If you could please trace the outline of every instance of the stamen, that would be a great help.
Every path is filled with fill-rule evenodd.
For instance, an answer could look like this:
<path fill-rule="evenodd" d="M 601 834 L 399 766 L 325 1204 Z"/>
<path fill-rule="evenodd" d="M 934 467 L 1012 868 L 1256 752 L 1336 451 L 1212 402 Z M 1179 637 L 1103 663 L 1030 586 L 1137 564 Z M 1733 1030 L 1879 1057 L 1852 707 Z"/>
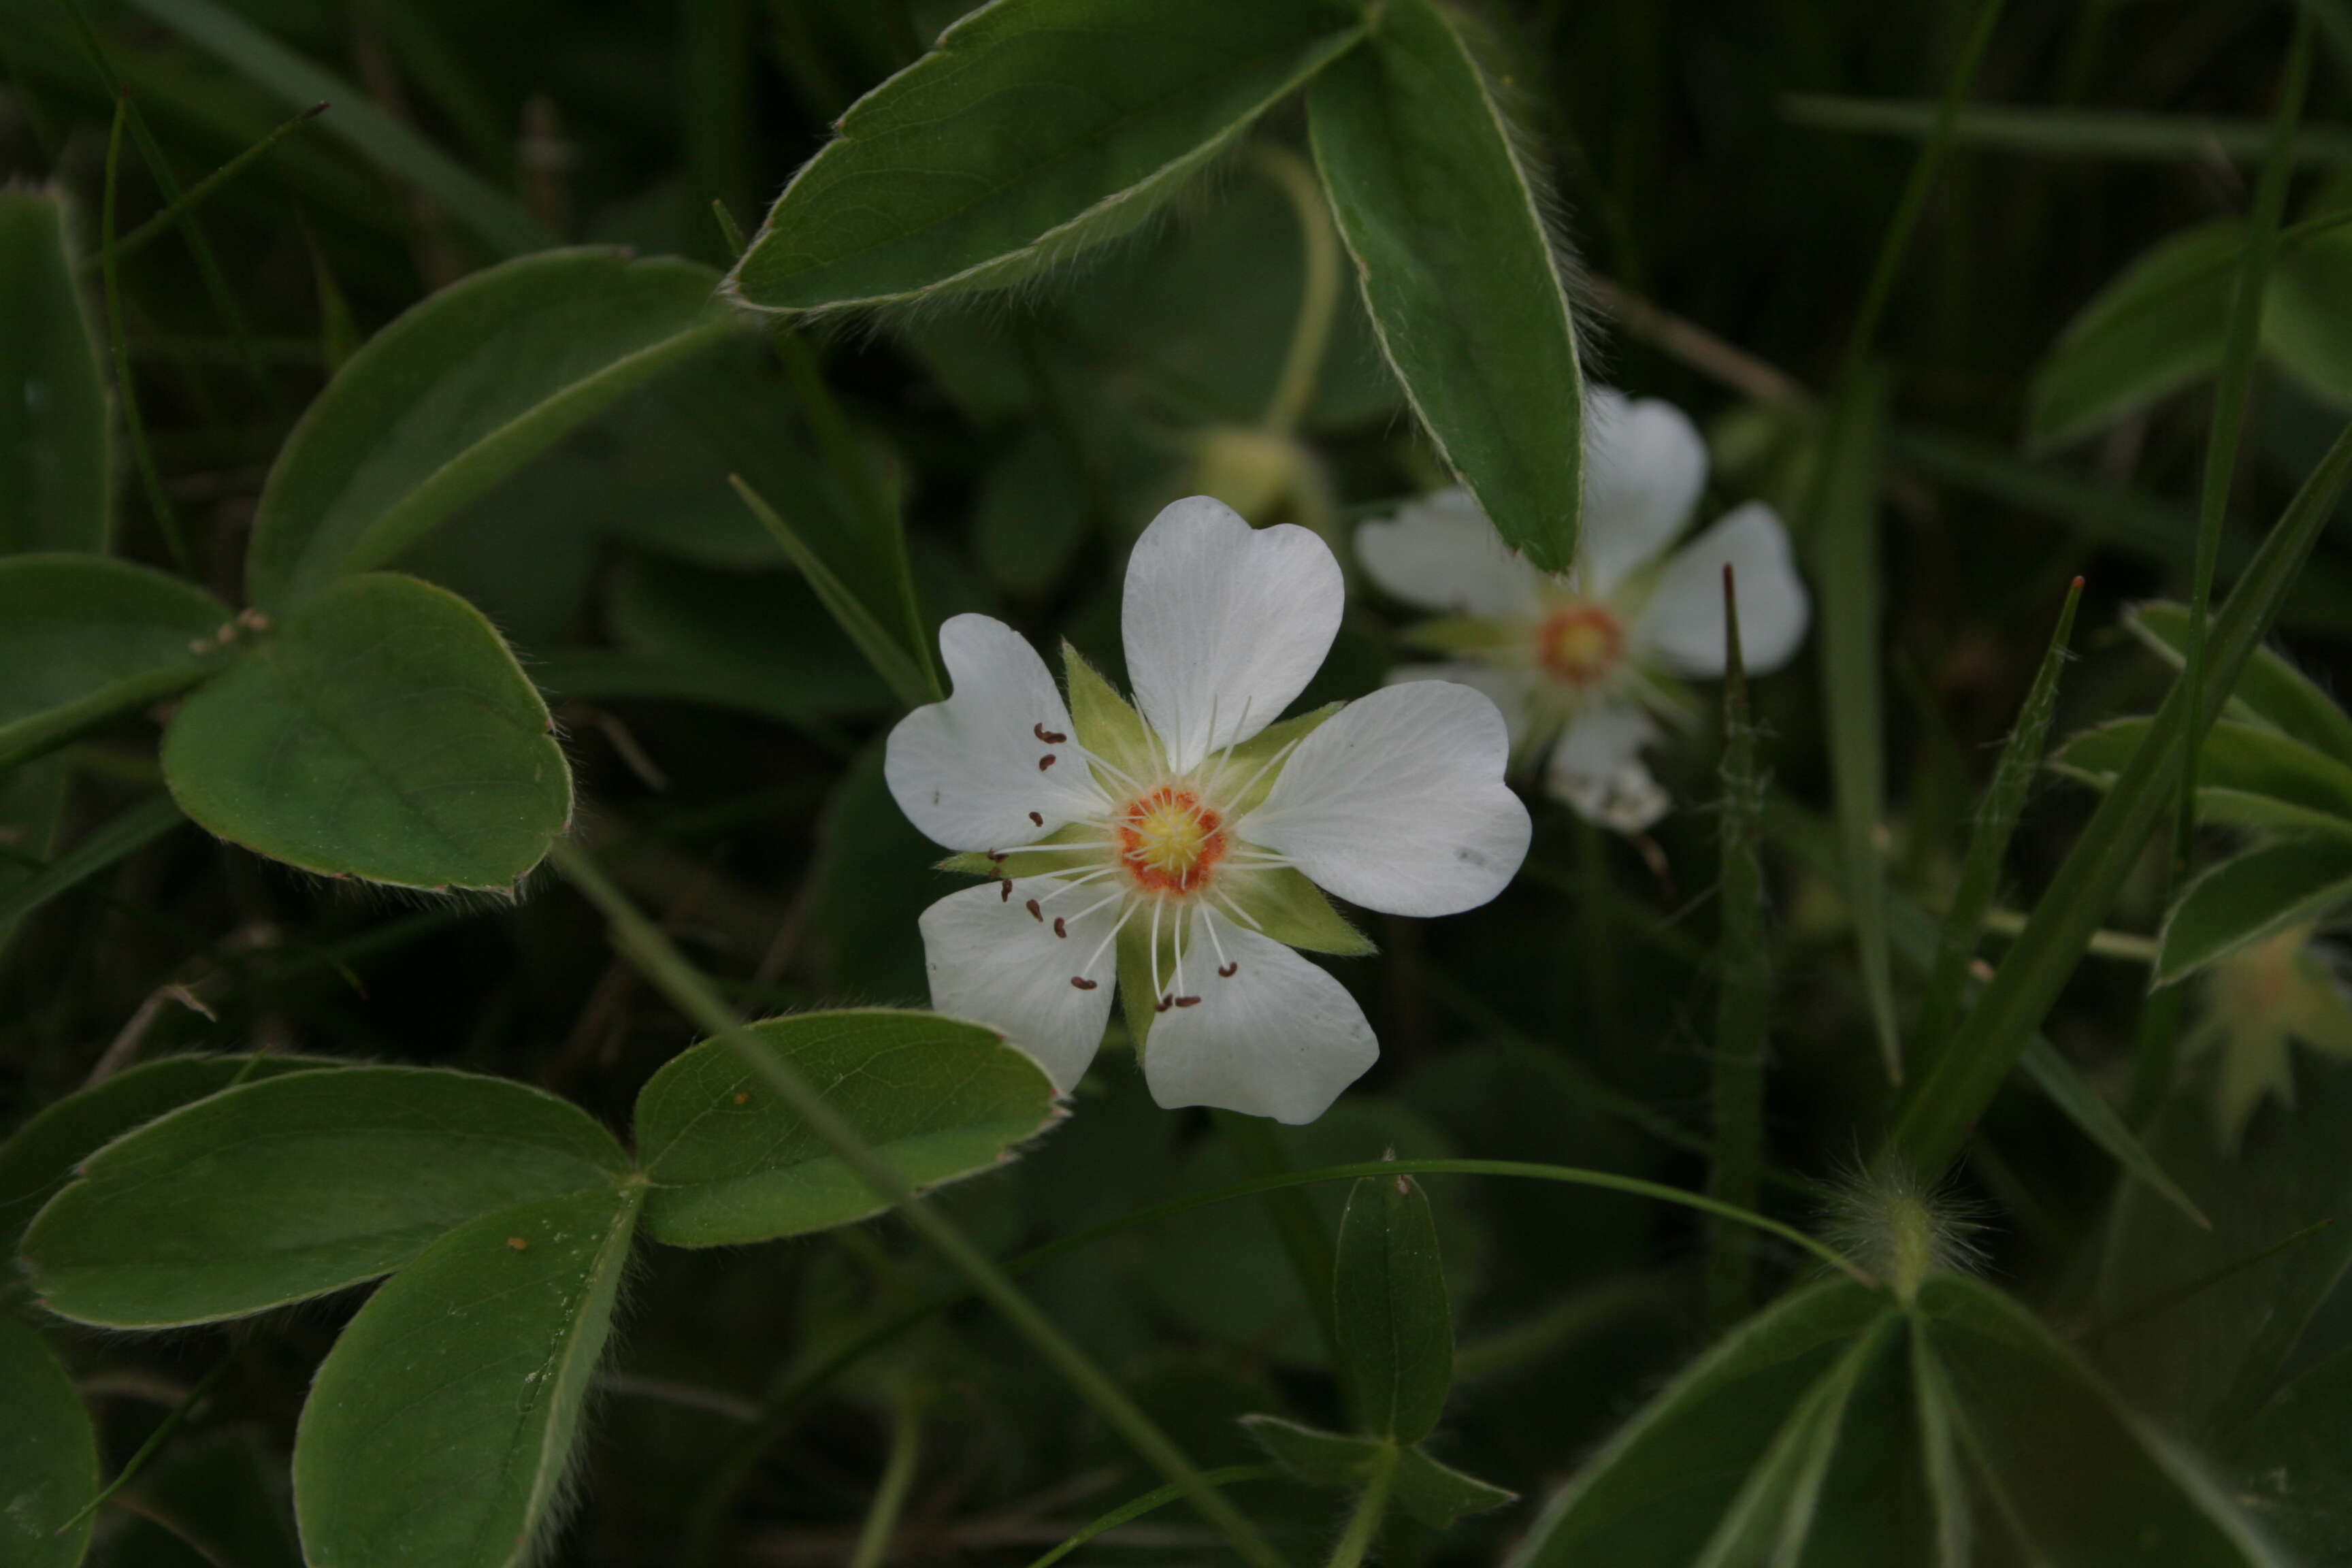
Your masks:
<path fill-rule="evenodd" d="M 1144 787 L 1132 776 L 1079 742 L 1067 748 L 1082 761 L 1107 773 L 1128 788 L 1137 793 L 1142 793 Z"/>
<path fill-rule="evenodd" d="M 1202 1002 L 1202 998 L 1198 995 L 1175 996 L 1172 1001 L 1175 1007 L 1188 1007 L 1197 1005 Z"/>
<path fill-rule="evenodd" d="M 1000 899 L 1001 903 L 1009 903 L 1013 888 L 1013 883 L 1009 878 L 1002 880 Z"/>
<path fill-rule="evenodd" d="M 1160 919 L 1165 901 L 1164 898 L 1155 897 L 1152 901 L 1152 910 L 1150 931 L 1151 991 L 1155 998 L 1162 997 L 1159 965 L 1160 952 L 1159 937 Z"/>
<path fill-rule="evenodd" d="M 1115 868 L 1100 868 L 1076 877 L 1058 879 L 1054 891 L 1044 896 L 1043 901 L 1048 903 L 1066 892 L 1114 875 Z M 1101 907 L 1099 903 L 1092 907 Z"/>
<path fill-rule="evenodd" d="M 1154 1004 L 1154 1013 L 1166 1013 L 1173 1004 L 1173 998 L 1162 995 Z"/>
<path fill-rule="evenodd" d="M 1221 978 L 1230 978 L 1237 968 L 1236 964 L 1229 963 L 1214 927 L 1214 910 L 1206 905 L 1202 905 L 1200 912 L 1200 923 L 1206 931 L 1218 961 L 1217 973 Z"/>
<path fill-rule="evenodd" d="M 1032 810 L 1027 815 L 1034 826 L 1044 826 L 1044 818 L 1041 813 Z"/>
<path fill-rule="evenodd" d="M 1039 901 L 1034 898 L 1026 900 L 1025 907 L 1034 919 L 1043 923 L 1044 918 Z"/>
<path fill-rule="evenodd" d="M 1255 694 L 1245 700 L 1233 738 L 1210 759 L 1215 763 L 1215 770 L 1202 788 L 1202 795 L 1221 799 L 1225 772 L 1234 750 L 1241 742 L 1241 738 L 1248 730 L 1248 719 Z M 1213 737 L 1215 726 L 1213 703 L 1211 732 Z"/>
<path fill-rule="evenodd" d="M 1002 863 L 1008 856 L 1023 853 L 1038 853 L 1042 854 L 1087 849 L 1110 849 L 1117 847 L 1109 840 L 1094 841 L 1079 840 L 1017 846 L 1001 850 L 986 851 L 988 858 L 993 862 Z"/>
<path fill-rule="evenodd" d="M 1221 965 L 1216 972 L 1221 978 L 1232 978 L 1238 971 L 1238 961 Z"/>
<path fill-rule="evenodd" d="M 1034 727 L 1033 732 L 1041 742 L 1050 745 L 1057 745 L 1066 742 L 1068 738 L 1067 734 L 1047 731 L 1040 721 Z"/>
<path fill-rule="evenodd" d="M 1087 979 L 1081 976 L 1072 976 L 1070 983 L 1073 987 L 1084 991 L 1091 991 L 1097 988 L 1099 983 Z"/>
<path fill-rule="evenodd" d="M 1038 769 L 1042 773 L 1052 767 L 1056 760 L 1055 754 L 1048 753 L 1040 758 L 1038 763 Z"/>
<path fill-rule="evenodd" d="M 1067 933 L 1065 918 L 1056 916 L 1051 923 L 1054 933 L 1057 938 L 1066 939 Z"/>

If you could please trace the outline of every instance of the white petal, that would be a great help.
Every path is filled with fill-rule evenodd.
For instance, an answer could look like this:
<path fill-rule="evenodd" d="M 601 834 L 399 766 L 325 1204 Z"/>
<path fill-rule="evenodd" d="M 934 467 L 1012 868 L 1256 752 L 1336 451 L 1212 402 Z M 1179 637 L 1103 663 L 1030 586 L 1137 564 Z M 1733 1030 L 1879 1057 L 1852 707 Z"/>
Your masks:
<path fill-rule="evenodd" d="M 1525 858 L 1532 828 L 1527 811 L 1504 781 L 1511 746 L 1506 723 L 1491 700 L 1465 686 L 1435 680 L 1386 687 L 1349 706 L 1307 736 L 1283 767 L 1265 802 L 1235 826 L 1238 837 L 1287 856 L 1307 877 L 1341 898 L 1373 910 L 1416 916 L 1449 915 L 1487 902 L 1504 889 Z"/>
<path fill-rule="evenodd" d="M 1128 668 L 1139 708 L 1170 749 L 1175 771 L 1189 771 L 1214 750 L 1253 735 L 1280 716 L 1320 667 L 1339 627 L 1345 600 L 1341 571 L 1328 545 L 1310 531 L 1286 523 L 1255 531 L 1236 513 L 1211 497 L 1192 497 L 1164 508 L 1137 542 L 1129 563 L 1123 598 L 1123 632 Z"/>
<path fill-rule="evenodd" d="M 1234 972 L 1230 977 L 1215 973 L 1214 954 L 1196 923 L 1186 963 L 1200 957 L 1202 979 L 1187 979 L 1201 1003 L 1161 1013 L 1152 1026 L 1144 1059 L 1146 1081 L 1156 1102 L 1166 1109 L 1204 1104 L 1296 1124 L 1312 1121 L 1378 1058 L 1378 1043 L 1358 1004 L 1339 982 L 1283 944 L 1219 919 L 1216 937 Z"/>
<path fill-rule="evenodd" d="M 1081 1078 L 1100 1043 L 1114 993 L 1116 946 L 1103 942 L 1118 916 L 1117 900 L 1084 916 L 1078 913 L 1105 897 L 1100 885 L 1076 887 L 1051 878 L 1014 879 L 1009 895 L 999 881 L 950 894 L 929 907 L 919 920 L 934 1010 L 991 1026 L 1037 1059 L 1060 1090 L 1067 1092 Z M 1094 982 L 1092 990 L 1072 985 L 1074 976 Z M 1051 921 L 1059 916 L 1066 935 L 1057 936 Z"/>
<path fill-rule="evenodd" d="M 1467 490 L 1456 487 L 1404 506 L 1392 518 L 1364 523 L 1355 533 L 1356 556 L 1367 574 L 1383 590 L 1407 603 L 1454 614 L 1495 618 L 1531 617 L 1539 608 L 1540 573 L 1507 546 Z"/>
<path fill-rule="evenodd" d="M 1384 684 L 1433 680 L 1447 681 L 1467 686 L 1486 695 L 1503 715 L 1514 751 L 1527 740 L 1533 727 L 1538 686 L 1533 671 L 1526 668 L 1465 660 L 1453 663 L 1398 666 L 1390 670 Z"/>
<path fill-rule="evenodd" d="M 953 688 L 949 700 L 917 709 L 892 729 L 886 748 L 885 778 L 902 810 L 919 831 L 948 848 L 971 851 L 1027 843 L 1073 820 L 1098 813 L 1104 804 L 1086 765 L 1055 743 L 1040 741 L 1038 731 L 1067 737 L 1073 727 L 1063 697 L 1036 651 L 1013 629 L 988 616 L 968 614 L 951 617 L 940 629 L 940 652 Z M 1055 755 L 1055 764 L 1040 770 L 1040 759 Z"/>
<path fill-rule="evenodd" d="M 1672 405 L 1654 399 L 1632 400 L 1603 387 L 1587 397 L 1582 540 L 1580 545 L 1580 585 L 1589 595 L 1606 595 L 1629 574 L 1662 554 L 1686 523 L 1704 487 L 1709 463 L 1704 440 L 1686 416 Z"/>
<path fill-rule="evenodd" d="M 1720 677 L 1725 668 L 1725 623 L 1722 602 L 1722 571 L 1727 563 L 1734 568 L 1744 663 L 1751 673 L 1764 673 L 1786 664 L 1801 643 L 1810 621 L 1810 598 L 1796 567 L 1788 533 L 1771 507 L 1754 501 L 1735 509 L 1681 550 L 1666 567 L 1634 633 L 1635 641 L 1658 654 L 1677 674 Z"/>
<path fill-rule="evenodd" d="M 1592 821 L 1627 834 L 1643 831 L 1664 816 L 1672 802 L 1640 758 L 1641 747 L 1660 737 L 1655 724 L 1637 708 L 1617 707 L 1590 709 L 1574 721 L 1553 752 L 1547 773 L 1546 791 Z"/>

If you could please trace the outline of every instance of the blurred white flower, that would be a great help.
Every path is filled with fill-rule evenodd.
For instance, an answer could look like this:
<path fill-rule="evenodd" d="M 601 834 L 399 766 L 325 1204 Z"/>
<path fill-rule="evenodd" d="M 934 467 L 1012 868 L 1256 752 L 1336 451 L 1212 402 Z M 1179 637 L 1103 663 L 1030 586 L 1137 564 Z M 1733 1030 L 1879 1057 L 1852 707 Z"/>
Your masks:
<path fill-rule="evenodd" d="M 1508 719 L 1515 754 L 1543 764 L 1547 791 L 1593 821 L 1632 834 L 1664 815 L 1669 799 L 1642 761 L 1641 749 L 1663 734 L 1658 721 L 1684 716 L 1692 707 L 1681 679 L 1720 677 L 1726 668 L 1722 569 L 1734 567 L 1745 666 L 1753 674 L 1776 669 L 1795 654 L 1810 622 L 1810 601 L 1780 518 L 1756 501 L 1737 508 L 1675 550 L 1704 488 L 1708 463 L 1705 443 L 1687 417 L 1672 405 L 1598 388 L 1589 398 L 1582 533 L 1575 566 L 1564 575 L 1543 573 L 1507 548 L 1466 490 L 1446 489 L 1358 530 L 1357 556 L 1370 580 L 1402 601 L 1449 614 L 1407 634 L 1418 646 L 1450 656 L 1447 663 L 1401 667 L 1391 679 L 1458 681 L 1485 690 Z"/>
<path fill-rule="evenodd" d="M 1161 1106 L 1213 1105 L 1295 1123 L 1312 1121 L 1377 1058 L 1372 1029 L 1344 986 L 1291 950 L 1367 951 L 1317 888 L 1373 910 L 1426 917 L 1466 910 L 1496 896 L 1524 859 L 1531 825 L 1505 779 L 1510 746 L 1505 720 L 1478 690 L 1439 682 L 1394 687 L 1269 728 L 1320 667 L 1341 619 L 1344 594 L 1339 563 L 1321 539 L 1295 525 L 1255 530 L 1220 501 L 1196 496 L 1165 508 L 1134 547 L 1125 584 L 1122 635 L 1137 706 L 1131 708 L 1076 657 L 1067 655 L 1068 700 L 1030 644 L 997 620 L 968 614 L 944 623 L 940 644 L 954 694 L 907 716 L 888 737 L 885 773 L 895 797 L 917 828 L 998 880 L 941 899 L 921 917 L 934 1007 L 994 1026 L 1034 1054 L 1065 1090 L 1081 1078 L 1103 1035 L 1115 983 L 1124 990 L 1151 1092 Z"/>
<path fill-rule="evenodd" d="M 2294 1105 L 2294 1042 L 2336 1060 L 2352 1059 L 2352 1002 L 2341 974 L 2342 954 L 2315 942 L 2316 928 L 2302 925 L 2235 951 L 2213 963 L 2205 973 L 2205 1014 L 2190 1038 L 2191 1055 L 2211 1057 L 2215 1124 L 2221 1145 L 2233 1152 L 2242 1142 L 2248 1123 L 2265 1099 L 2274 1097 L 2286 1108 Z"/>

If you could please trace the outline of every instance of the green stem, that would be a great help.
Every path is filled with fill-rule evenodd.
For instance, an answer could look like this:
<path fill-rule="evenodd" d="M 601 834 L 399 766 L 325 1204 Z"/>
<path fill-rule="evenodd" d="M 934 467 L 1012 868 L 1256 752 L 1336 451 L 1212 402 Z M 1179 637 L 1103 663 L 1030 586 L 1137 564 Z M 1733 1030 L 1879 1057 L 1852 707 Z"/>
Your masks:
<path fill-rule="evenodd" d="M 2202 711 L 2207 679 L 2208 622 L 2221 537 L 2249 395 L 2268 278 L 2274 258 L 2293 164 L 2293 150 L 2310 75 L 2312 21 L 2309 10 L 2299 11 L 2267 154 L 2261 173 L 2246 245 L 2242 255 L 2225 329 L 2223 353 L 2205 453 L 2183 674 L 2190 712 Z M 2182 1000 L 2176 986 L 2151 995 L 2144 1008 L 2127 1106 L 2133 1121 L 2144 1124 L 2168 1093 L 2174 1076 Z M 2198 778 L 2202 745 L 2182 748 L 2171 850 L 2164 873 L 2163 900 L 2192 872 L 2196 844 Z"/>
<path fill-rule="evenodd" d="M 320 101 L 291 117 L 199 182 L 109 248 L 110 257 L 125 259 L 172 231 L 212 195 L 284 140 L 327 110 L 331 105 Z M 83 258 L 82 269 L 102 265 L 107 257 Z"/>
<path fill-rule="evenodd" d="M 1707 1191 L 1712 1197 L 1750 1209 L 1759 1201 L 1763 1161 L 1766 1026 L 1770 996 L 1760 847 L 1763 790 L 1758 773 L 1756 731 L 1749 711 L 1732 567 L 1723 572 L 1726 642 L 1719 879 L 1720 941 L 1714 1080 L 1715 1139 Z M 1709 1321 L 1725 1329 L 1747 1315 L 1754 1298 L 1754 1258 L 1748 1238 L 1724 1221 L 1707 1226 L 1706 1298 Z"/>
<path fill-rule="evenodd" d="M 119 274 L 120 251 L 115 240 L 118 184 L 122 136 L 131 108 L 128 97 L 118 97 L 109 141 L 105 170 L 101 220 L 102 272 L 109 322 L 109 334 L 119 396 L 136 465 L 158 527 L 174 563 L 183 574 L 193 574 L 193 563 L 179 521 L 163 488 L 141 413 L 131 368 Z"/>
<path fill-rule="evenodd" d="M 886 1561 L 916 1474 L 920 1453 L 922 1426 L 920 1396 L 909 1388 L 894 1400 L 892 1440 L 885 1468 L 860 1533 L 849 1568 L 880 1568 Z"/>
<path fill-rule="evenodd" d="M 1399 1455 L 1393 1444 L 1383 1444 L 1375 1458 L 1364 1489 L 1360 1495 L 1344 1532 L 1328 1562 L 1328 1568 L 1359 1568 L 1385 1521 L 1390 1490 Z"/>
<path fill-rule="evenodd" d="M 1029 1563 L 1026 1568 L 1046 1568 L 1098 1536 L 1152 1511 L 1181 1496 L 1180 1489 L 1167 1485 L 1127 1502 L 1094 1521 Z M 1285 1472 L 1274 1465 L 1226 1467 L 1203 1472 L 1202 1480 L 1220 1487 L 1245 1482 L 1285 1479 Z"/>
<path fill-rule="evenodd" d="M 872 1192 L 891 1203 L 911 1228 L 942 1256 L 1137 1453 L 1183 1490 L 1189 1501 L 1247 1561 L 1263 1568 L 1283 1568 L 1284 1558 L 1257 1527 L 1202 1479 L 1200 1471 L 1155 1423 L 1076 1344 L 1068 1339 L 954 1223 L 917 1196 L 911 1186 L 797 1070 L 744 1029 L 705 975 L 576 847 L 559 841 L 549 857 L 556 869 L 606 916 L 616 949 L 695 1024 L 733 1049 Z"/>
<path fill-rule="evenodd" d="M 1312 405 L 1319 372 L 1326 357 L 1340 295 L 1339 247 L 1319 182 L 1310 166 L 1289 148 L 1265 142 L 1252 147 L 1254 165 L 1281 190 L 1292 205 L 1301 231 L 1302 293 L 1293 333 L 1274 392 L 1261 423 L 1266 433 L 1282 436 L 1292 435 Z"/>

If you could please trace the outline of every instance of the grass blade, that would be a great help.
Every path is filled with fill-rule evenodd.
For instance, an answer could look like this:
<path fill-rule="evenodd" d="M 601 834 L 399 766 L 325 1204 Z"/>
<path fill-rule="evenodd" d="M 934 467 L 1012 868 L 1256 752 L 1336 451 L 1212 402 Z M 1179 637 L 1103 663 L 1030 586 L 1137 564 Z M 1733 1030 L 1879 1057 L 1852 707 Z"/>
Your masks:
<path fill-rule="evenodd" d="M 160 795 L 121 814 L 37 868 L 28 878 L 0 894 L 0 946 L 19 920 L 165 834 L 186 819 L 168 795 Z"/>
<path fill-rule="evenodd" d="M 2088 822 L 1985 991 L 1932 1069 L 1911 1084 L 1890 1135 L 1890 1144 L 1924 1174 L 1936 1174 L 1953 1157 L 2072 973 L 2164 811 L 2178 776 L 2177 748 L 2203 738 L 2240 673 L 2270 628 L 2297 574 L 2352 477 L 2352 426 L 2345 428 L 2277 522 L 2214 620 L 2205 708 L 2192 714 L 2185 688 L 2177 681 L 2150 726 L 2147 738 Z"/>
<path fill-rule="evenodd" d="M 121 140 L 132 109 L 127 98 L 119 98 L 108 144 L 101 214 L 101 249 L 110 342 L 118 395 L 137 466 L 156 524 L 176 567 L 184 574 L 193 574 L 193 562 L 176 513 L 163 488 L 142 418 L 131 368 L 120 283 L 119 252 L 114 239 Z"/>
<path fill-rule="evenodd" d="M 2029 789 L 2040 769 L 2046 735 L 2056 708 L 2058 686 L 2084 582 L 2077 575 L 2071 585 L 2045 655 L 1999 760 L 1969 838 L 1960 879 L 1938 940 L 1931 975 L 1920 1009 L 1915 1041 L 1922 1068 L 1929 1066 L 1958 1013 L 1969 961 L 1977 949 L 1979 930 L 1996 892 L 2003 862 Z"/>
<path fill-rule="evenodd" d="M 1715 1141 L 1707 1192 L 1718 1200 L 1752 1209 L 1759 1202 L 1762 1172 L 1766 1027 L 1770 991 L 1760 849 L 1763 794 L 1740 643 L 1732 568 L 1725 566 L 1726 653 L 1720 834 L 1718 985 L 1714 1080 Z M 1753 1253 L 1745 1238 L 1721 1221 L 1709 1226 L 1706 1284 L 1709 1321 L 1724 1328 L 1744 1317 L 1753 1303 Z"/>
<path fill-rule="evenodd" d="M 1961 145 L 2042 155 L 2204 163 L 2220 154 L 2240 163 L 2257 163 L 2268 150 L 2271 126 L 2263 121 L 2103 110 L 2050 109 L 1978 105 L 1962 111 L 1954 127 L 1955 141 Z M 1932 134 L 1937 107 L 1922 101 L 1874 100 L 1797 93 L 1783 100 L 1783 114 L 1793 122 L 1821 129 L 1919 139 Z M 2352 164 L 2352 131 L 2320 126 L 2300 136 L 2294 158 L 2298 166 Z"/>
<path fill-rule="evenodd" d="M 904 705 L 912 709 L 944 698 L 937 681 L 917 667 L 901 643 L 778 512 L 738 476 L 730 476 L 730 482 L 813 587 L 832 615 Z"/>
<path fill-rule="evenodd" d="M 1179 1488 L 1169 1484 L 1123 1504 L 1080 1528 L 1071 1536 L 1031 1562 L 1027 1568 L 1046 1568 L 1098 1536 L 1152 1511 L 1182 1495 Z M 1279 1466 L 1266 1465 L 1228 1466 L 1203 1472 L 1201 1479 L 1207 1484 L 1219 1487 L 1247 1482 L 1283 1479 L 1286 1474 Z"/>
<path fill-rule="evenodd" d="M 214 0 L 128 0 L 132 7 L 219 59 L 261 89 L 295 106 L 328 100 L 338 107 L 327 129 L 379 170 L 419 192 L 502 258 L 549 247 L 555 240 L 510 198 L 467 170 L 375 103 L 354 85 L 324 69 Z"/>
<path fill-rule="evenodd" d="M 112 253 L 116 259 L 126 258 L 169 233 L 217 190 L 271 151 L 280 142 L 325 112 L 331 106 L 322 100 L 303 110 L 283 122 L 184 193 L 117 243 Z M 104 266 L 105 257 L 91 257 L 80 263 L 85 270 Z"/>

